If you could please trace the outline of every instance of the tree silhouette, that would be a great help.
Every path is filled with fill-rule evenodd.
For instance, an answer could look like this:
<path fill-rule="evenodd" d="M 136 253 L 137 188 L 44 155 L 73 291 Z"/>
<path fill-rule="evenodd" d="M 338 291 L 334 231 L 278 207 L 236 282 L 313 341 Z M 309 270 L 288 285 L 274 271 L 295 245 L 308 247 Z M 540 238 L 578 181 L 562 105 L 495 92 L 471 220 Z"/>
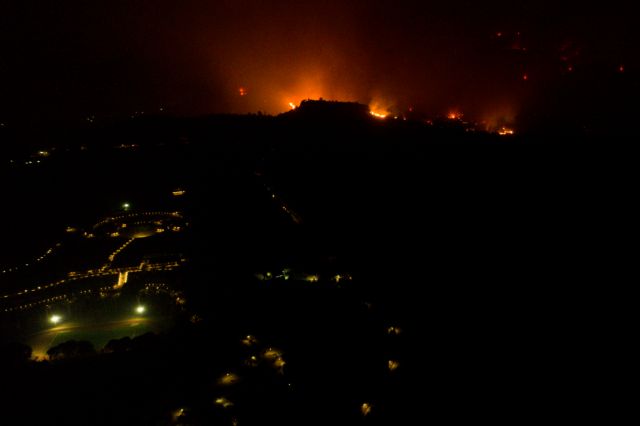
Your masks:
<path fill-rule="evenodd" d="M 79 341 L 71 340 L 66 342 L 65 342 L 51 348 L 47 352 L 48 357 L 53 360 L 58 359 L 65 359 L 69 358 L 82 357 L 95 354 L 96 351 L 92 343 L 87 341 Z"/>

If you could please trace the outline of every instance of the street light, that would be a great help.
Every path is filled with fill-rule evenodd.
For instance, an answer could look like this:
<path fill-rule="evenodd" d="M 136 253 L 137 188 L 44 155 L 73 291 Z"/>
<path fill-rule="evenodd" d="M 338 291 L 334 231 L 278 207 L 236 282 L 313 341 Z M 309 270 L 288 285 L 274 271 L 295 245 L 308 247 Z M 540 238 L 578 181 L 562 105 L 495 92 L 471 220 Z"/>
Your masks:
<path fill-rule="evenodd" d="M 130 204 L 128 203 L 124 203 L 123 205 L 123 209 L 126 210 L 128 210 L 130 208 Z"/>
<path fill-rule="evenodd" d="M 146 308 L 144 306 L 140 305 L 135 308 L 136 313 L 141 314 L 143 314 L 146 310 Z"/>
<path fill-rule="evenodd" d="M 59 315 L 57 315 L 55 314 L 51 316 L 49 320 L 52 324 L 58 324 L 62 319 L 63 318 Z"/>

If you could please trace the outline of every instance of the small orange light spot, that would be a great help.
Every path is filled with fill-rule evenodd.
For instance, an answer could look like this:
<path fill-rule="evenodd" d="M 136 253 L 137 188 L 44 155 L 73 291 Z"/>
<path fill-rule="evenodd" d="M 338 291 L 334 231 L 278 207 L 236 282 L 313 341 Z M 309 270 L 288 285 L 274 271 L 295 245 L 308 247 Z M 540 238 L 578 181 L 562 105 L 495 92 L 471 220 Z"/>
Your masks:
<path fill-rule="evenodd" d="M 448 113 L 447 118 L 451 120 L 460 120 L 463 116 L 463 114 L 456 111 L 452 111 Z"/>
<path fill-rule="evenodd" d="M 290 102 L 288 104 L 291 109 L 291 110 L 295 110 L 297 107 L 294 103 Z"/>
<path fill-rule="evenodd" d="M 242 87 L 241 86 L 238 90 L 240 96 L 246 96 L 248 92 L 246 88 Z"/>

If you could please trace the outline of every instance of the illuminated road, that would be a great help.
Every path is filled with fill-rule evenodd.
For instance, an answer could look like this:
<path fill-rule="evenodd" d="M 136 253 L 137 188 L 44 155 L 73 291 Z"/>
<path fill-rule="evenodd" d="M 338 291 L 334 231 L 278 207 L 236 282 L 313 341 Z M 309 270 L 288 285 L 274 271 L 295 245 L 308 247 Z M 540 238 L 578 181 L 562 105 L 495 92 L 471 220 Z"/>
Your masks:
<path fill-rule="evenodd" d="M 92 270 L 81 272 L 70 272 L 68 278 L 62 279 L 51 283 L 39 285 L 13 294 L 0 295 L 0 301 L 11 302 L 24 296 L 31 296 L 43 291 L 65 285 L 72 282 L 91 278 L 95 278 L 118 275 L 124 273 L 170 271 L 180 267 L 186 259 L 180 259 L 179 261 L 151 263 L 142 263 L 138 266 L 134 267 L 112 268 L 108 269 Z M 33 302 L 20 304 L 5 308 L 3 312 L 8 312 L 30 308 L 42 304 L 61 299 L 60 295 Z"/>
<path fill-rule="evenodd" d="M 61 247 L 62 243 L 56 243 L 55 245 L 47 249 L 43 254 L 29 262 L 25 262 L 24 264 L 20 264 L 10 267 L 5 267 L 4 269 L 0 270 L 0 274 L 8 274 L 8 273 L 20 271 L 27 267 L 31 266 L 43 261 L 53 253 L 57 249 Z"/>
<path fill-rule="evenodd" d="M 133 227 L 147 225 L 152 225 L 158 227 L 164 223 L 167 218 L 176 219 L 185 219 L 180 212 L 151 211 L 147 212 L 130 213 L 108 217 L 103 219 L 94 225 L 93 228 L 95 230 L 109 224 L 117 224 L 121 229 L 129 227 Z M 6 266 L 0 267 L 0 275 L 8 274 L 20 271 L 44 261 L 63 245 L 60 241 L 49 248 L 41 255 L 28 261 L 10 266 Z M 139 232 L 132 238 L 127 239 L 125 243 L 109 255 L 107 267 L 114 261 L 115 257 L 129 245 L 138 237 L 144 233 Z M 145 234 L 142 236 L 148 236 L 165 230 L 163 229 L 156 228 L 153 232 Z M 174 225 L 171 230 L 176 231 L 180 231 L 182 226 Z M 93 234 L 84 234 L 93 237 Z M 69 228 L 74 232 L 77 230 Z"/>
<path fill-rule="evenodd" d="M 278 206 L 282 211 L 286 213 L 295 224 L 298 225 L 302 223 L 302 219 L 299 214 L 290 208 L 282 198 L 277 194 L 275 192 L 270 186 L 263 182 L 262 184 L 267 192 L 269 193 L 270 197 Z M 262 175 L 256 174 L 257 177 L 262 180 Z"/>
<path fill-rule="evenodd" d="M 129 246 L 138 236 L 137 226 L 146 225 L 152 225 L 156 227 L 153 233 L 159 233 L 169 230 L 175 232 L 180 232 L 184 224 L 169 223 L 165 225 L 165 220 L 184 219 L 180 212 L 166 212 L 155 211 L 151 212 L 128 213 L 105 218 L 93 226 L 94 230 L 107 225 L 133 232 L 133 236 L 127 239 L 113 252 L 109 254 L 105 264 L 100 267 L 83 271 L 69 271 L 66 277 L 51 282 L 26 284 L 21 290 L 15 289 L 13 293 L 0 293 L 0 311 L 7 312 L 13 312 L 64 301 L 71 298 L 75 295 L 87 295 L 93 293 L 101 293 L 119 289 L 126 284 L 129 274 L 135 273 L 171 271 L 183 265 L 186 259 L 182 258 L 173 261 L 155 262 L 142 261 L 138 266 L 120 267 L 112 267 L 115 258 Z M 103 278 L 117 276 L 113 281 L 113 285 L 106 285 L 104 278 L 99 281 L 99 285 L 90 285 L 96 283 L 90 282 L 81 283 L 79 281 Z M 39 262 L 48 256 L 62 244 L 58 243 L 34 261 Z M 16 271 L 17 267 L 2 269 L 2 274 Z M 95 235 L 85 233 L 86 238 L 93 238 Z M 113 231 L 110 236 L 119 235 L 119 231 Z M 31 265 L 26 262 L 25 267 Z"/>
<path fill-rule="evenodd" d="M 157 211 L 155 212 L 149 212 L 131 213 L 108 217 L 95 224 L 92 228 L 95 230 L 105 225 L 116 222 L 127 222 L 133 219 L 139 219 L 131 224 L 146 224 L 155 223 L 159 218 L 166 217 L 171 217 L 179 219 L 183 219 L 183 216 L 178 212 L 163 212 Z"/>

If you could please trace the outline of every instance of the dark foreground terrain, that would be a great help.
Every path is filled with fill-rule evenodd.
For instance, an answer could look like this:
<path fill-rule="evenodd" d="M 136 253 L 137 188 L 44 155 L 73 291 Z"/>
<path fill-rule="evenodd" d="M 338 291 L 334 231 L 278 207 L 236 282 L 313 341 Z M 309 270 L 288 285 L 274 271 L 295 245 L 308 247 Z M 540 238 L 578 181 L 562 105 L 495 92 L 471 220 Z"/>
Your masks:
<path fill-rule="evenodd" d="M 613 420 L 629 396 L 617 386 L 625 373 L 611 355 L 624 345 L 624 310 L 616 310 L 619 284 L 604 260 L 603 245 L 618 226 L 605 211 L 616 204 L 617 192 L 611 186 L 610 166 L 589 135 L 563 135 L 564 140 L 471 132 L 454 125 L 427 125 L 417 121 L 379 120 L 357 114 L 303 111 L 276 117 L 214 117 L 195 120 L 154 119 L 71 133 L 13 153 L 1 166 L 5 188 L 3 264 L 12 265 L 48 246 L 70 225 L 85 229 L 130 201 L 133 210 L 179 209 L 189 223 L 175 240 L 159 235 L 135 241 L 110 267 L 118 269 L 179 255 L 185 264 L 175 271 L 134 271 L 126 287 L 84 300 L 77 283 L 64 284 L 67 315 L 119 315 L 119 304 L 137 297 L 147 283 L 169 283 L 169 307 L 157 302 L 173 326 L 151 333 L 114 339 L 102 348 L 77 344 L 51 351 L 49 359 L 32 361 L 20 330 L 36 328 L 57 305 L 45 304 L 17 312 L 2 313 L 1 400 L 3 424 L 63 425 L 348 424 L 457 424 L 461 422 L 532 423 L 586 419 Z M 0 282 L 9 294 L 52 277 L 69 276 L 68 261 L 54 261 L 23 275 L 4 274 Z M 80 269 L 94 268 L 88 255 L 74 254 Z M 97 236 L 90 243 L 111 251 L 112 240 Z M 49 156 L 33 157 L 34 151 L 55 148 Z M 170 197 L 177 187 L 185 191 L 178 202 Z M 94 285 L 113 286 L 116 275 Z M 81 290 L 93 289 L 92 277 Z M 13 296 L 2 307 L 10 310 Z"/>

